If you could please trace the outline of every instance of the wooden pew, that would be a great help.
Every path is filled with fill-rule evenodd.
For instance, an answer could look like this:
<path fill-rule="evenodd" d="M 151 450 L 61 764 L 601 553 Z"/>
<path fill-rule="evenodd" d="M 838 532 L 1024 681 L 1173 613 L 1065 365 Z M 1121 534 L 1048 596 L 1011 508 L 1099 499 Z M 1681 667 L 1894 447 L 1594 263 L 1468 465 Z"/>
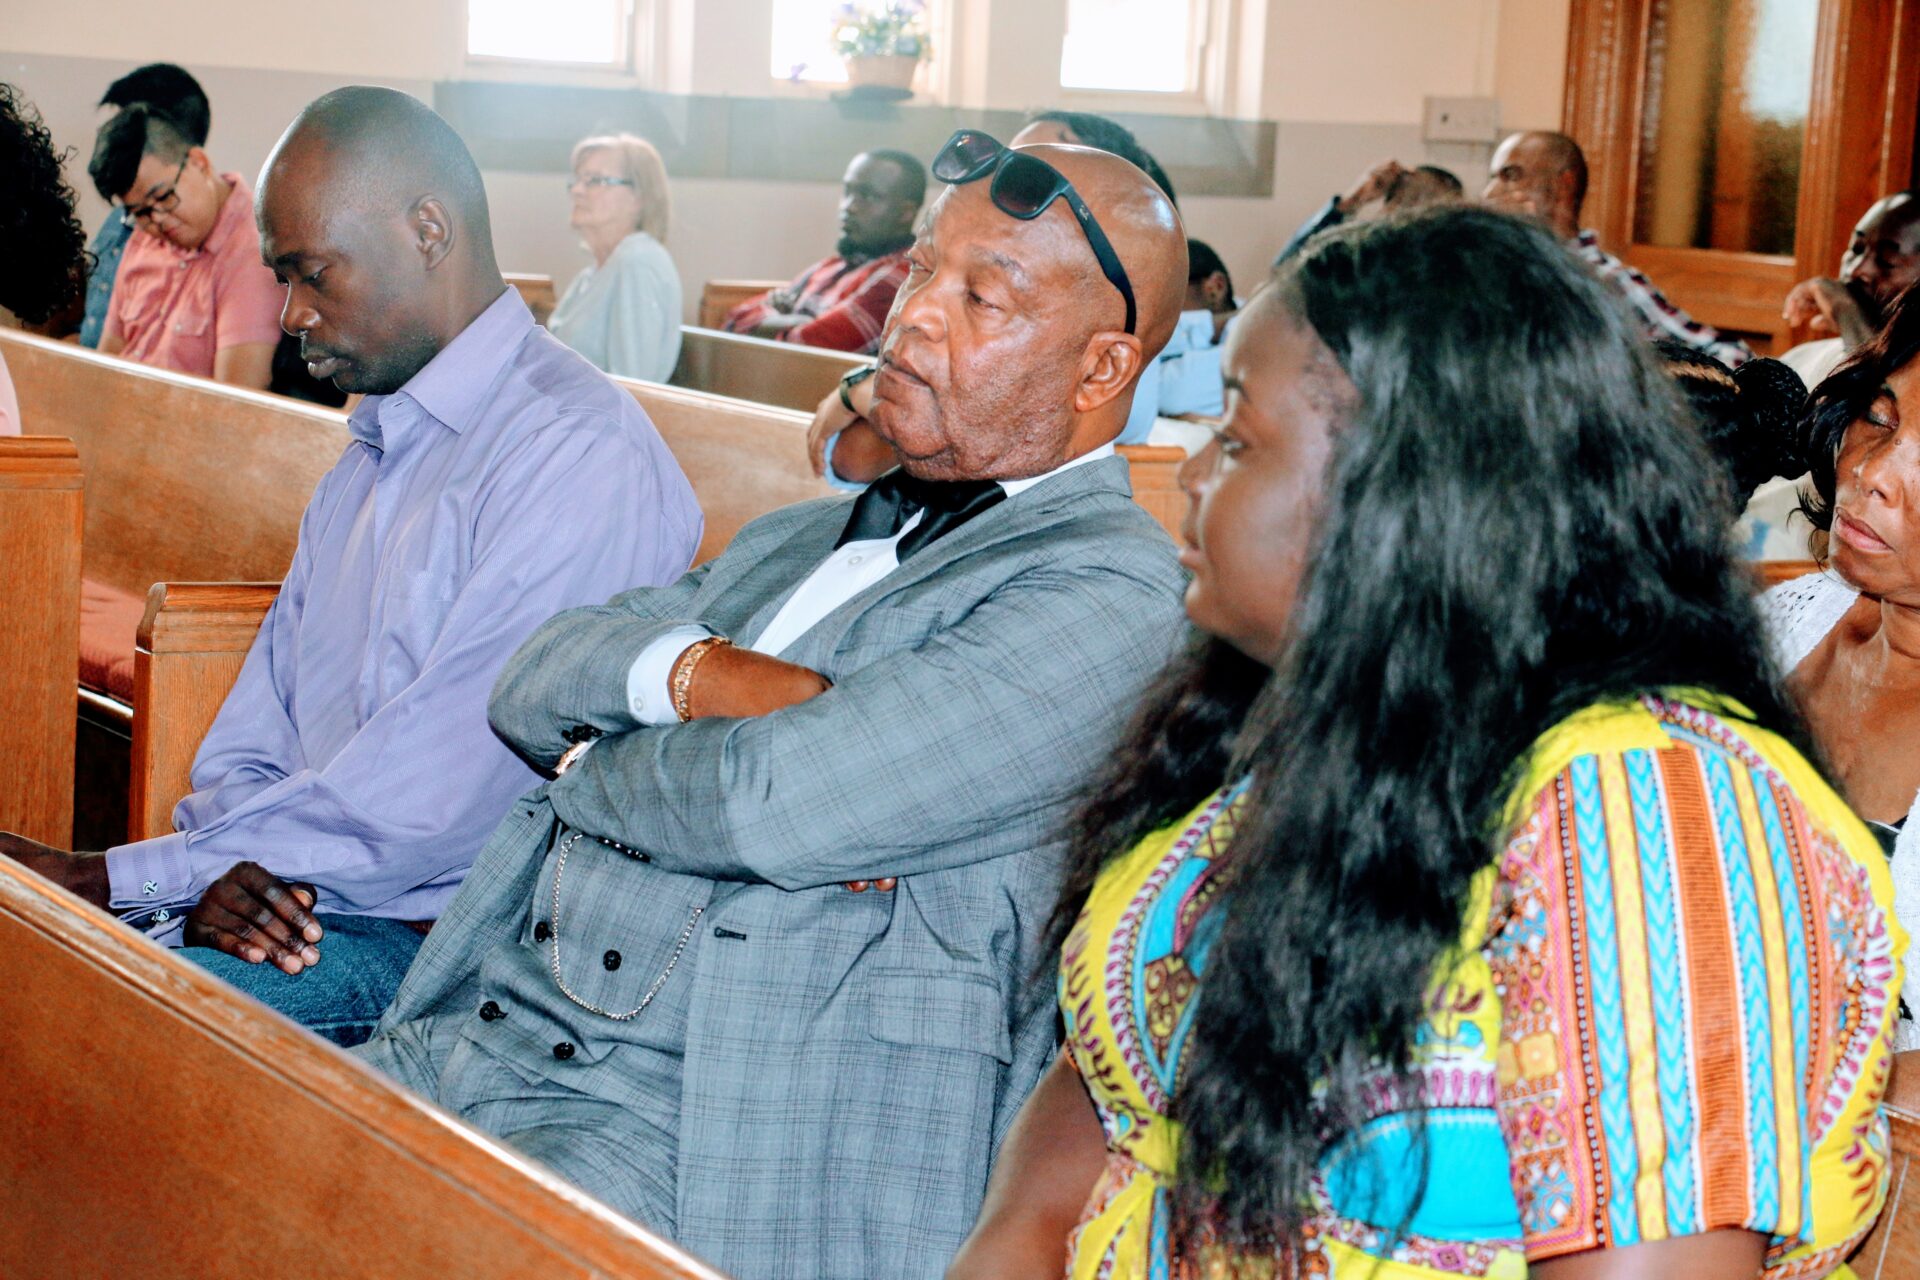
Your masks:
<path fill-rule="evenodd" d="M 633 1277 L 637 1280 L 724 1280 L 720 1275 L 504 1146 L 379 1076 L 333 1047 L 14 864 L 0 860 L 0 1051 L 8 1136 L 0 1146 L 0 1185 L 7 1187 L 0 1242 L 8 1277 L 230 1275 L 270 1265 L 314 1277 Z"/>
<path fill-rule="evenodd" d="M 24 416 L 54 414 L 68 401 L 89 407 L 68 412 L 91 488 L 84 567 L 105 564 L 139 605 L 129 686 L 118 694 L 94 690 L 89 696 L 125 733 L 127 816 L 112 838 L 139 839 L 171 831 L 171 809 L 187 791 L 192 757 L 231 685 L 291 555 L 304 498 L 346 444 L 345 414 L 147 370 L 63 344 L 43 343 L 28 350 L 4 349 L 21 389 Z M 804 447 L 809 414 L 624 379 L 619 383 L 642 405 L 689 476 L 706 515 L 699 561 L 716 556 L 744 523 L 780 506 L 833 492 L 809 470 Z M 280 495 L 277 508 L 244 510 L 232 533 L 222 531 L 216 486 L 177 512 L 141 490 L 133 459 L 144 458 L 149 482 L 184 466 L 202 479 L 230 469 L 197 465 L 204 456 L 246 458 L 271 442 L 282 431 L 303 479 Z M 1172 479 L 1183 454 L 1175 448 L 1127 447 L 1139 500 L 1176 536 L 1185 500 Z M 203 540 L 222 549 L 227 559 L 182 559 L 191 548 L 173 547 L 171 536 L 152 538 L 151 559 L 129 553 L 142 542 L 142 520 L 167 525 L 190 515 Z M 169 432 L 128 401 L 161 396 L 172 413 L 203 424 L 202 434 L 163 451 Z M 240 559 L 228 544 L 237 536 L 265 546 Z M 266 415 L 248 430 L 248 414 Z M 258 465 L 237 468 L 249 477 Z"/>
<path fill-rule="evenodd" d="M 682 328 L 681 356 L 670 381 L 674 386 L 805 412 L 810 418 L 824 396 L 835 390 L 840 378 L 849 370 L 869 362 L 869 357 L 726 333 L 712 329 L 688 326 Z"/>
<path fill-rule="evenodd" d="M 1181 542 L 1188 500 L 1178 481 L 1178 471 L 1188 456 L 1185 450 L 1175 445 L 1119 445 L 1118 451 L 1128 462 L 1133 498 L 1156 519 L 1177 544 Z"/>
<path fill-rule="evenodd" d="M 557 295 L 552 277 L 544 274 L 520 273 L 502 273 L 506 283 L 520 293 L 522 299 L 533 313 L 536 323 L 545 326 L 557 304 Z"/>
<path fill-rule="evenodd" d="M 804 442 L 811 414 L 636 380 L 614 379 L 642 405 L 693 485 L 706 522 L 696 564 L 717 556 L 743 524 L 781 506 L 834 493 L 825 482 L 812 474 Z"/>
<path fill-rule="evenodd" d="M 277 583 L 158 583 L 149 590 L 136 644 L 127 840 L 138 840 L 172 831 L 172 809 L 188 791 L 192 759 L 232 685 L 260 623 L 277 592 Z M 744 523 L 778 507 L 833 492 L 810 471 L 805 452 L 806 415 L 645 382 L 616 380 L 643 406 L 693 484 L 705 516 L 705 531 L 696 558 L 701 563 L 721 551 Z"/>
<path fill-rule="evenodd" d="M 348 443 L 344 416 L 339 411 L 130 363 L 76 346 L 0 330 L 0 356 L 7 361 L 27 430 L 65 436 L 75 445 L 86 488 L 78 664 L 84 673 L 73 758 L 79 761 L 73 839 L 92 848 L 117 842 L 132 823 L 126 813 L 137 665 L 135 635 L 148 589 L 160 581 L 278 581 L 291 561 L 301 513 L 315 485 Z M 0 705 L 46 694 L 38 677 L 29 677 L 36 637 L 0 633 Z M 43 606 L 27 616 L 39 623 L 64 610 Z M 52 624 L 51 638 L 64 645 L 64 622 Z M 76 663 L 64 654 L 55 663 L 71 675 Z M 11 692 L 31 679 L 36 695 Z M 16 794 L 12 778 L 0 782 L 0 791 Z M 65 695 L 71 717 L 75 690 Z"/>
<path fill-rule="evenodd" d="M 1848 1261 L 1859 1280 L 1911 1280 L 1920 1274 L 1920 1050 L 1896 1055 L 1896 1065 L 1886 1094 L 1891 1126 L 1890 1182 L 1887 1199 L 1877 1224 Z"/>
<path fill-rule="evenodd" d="M 0 761 L 5 761 L 6 783 L 0 790 L 0 827 L 64 849 L 71 841 L 76 726 L 73 681 L 79 657 L 83 475 L 77 450 L 70 440 L 36 436 L 0 436 L 0 602 Z"/>
<path fill-rule="evenodd" d="M 1809 560 L 1775 560 L 1754 562 L 1754 569 L 1761 582 L 1763 590 L 1787 581 L 1815 572 L 1819 569 L 1818 561 Z"/>
<path fill-rule="evenodd" d="M 709 329 L 719 329 L 728 314 L 740 303 L 786 285 L 789 281 L 777 280 L 720 279 L 707 281 L 703 287 L 698 314 L 698 326 Z"/>

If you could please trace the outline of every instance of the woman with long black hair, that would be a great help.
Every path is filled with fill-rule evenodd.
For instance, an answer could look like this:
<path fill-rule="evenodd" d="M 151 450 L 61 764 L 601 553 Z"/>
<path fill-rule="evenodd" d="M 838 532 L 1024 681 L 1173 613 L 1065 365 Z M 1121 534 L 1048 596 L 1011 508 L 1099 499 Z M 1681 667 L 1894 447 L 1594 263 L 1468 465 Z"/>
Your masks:
<path fill-rule="evenodd" d="M 89 265 L 84 231 L 74 214 L 74 194 L 63 174 L 60 156 L 39 113 L 14 86 L 0 82 L 0 170 L 8 179 L 4 195 L 0 195 L 0 305 L 28 324 L 42 323 L 74 300 L 84 286 Z M 0 361 L 0 434 L 20 434 L 21 426 L 16 397 L 4 361 Z"/>
<path fill-rule="evenodd" d="M 1291 262 L 1241 319 L 1225 358 L 1228 416 L 1217 441 L 1189 463 L 1188 612 L 1202 635 L 1165 677 L 1081 811 L 1056 928 L 1066 1049 L 1005 1140 L 980 1221 L 950 1275 L 1113 1277 L 1325 1274 L 1366 1277 L 1826 1275 L 1873 1222 L 1886 1186 L 1884 1088 L 1901 947 L 1884 857 L 1812 763 L 1803 725 L 1778 692 L 1746 576 L 1728 554 L 1729 505 L 1666 377 L 1609 295 L 1545 231 L 1489 210 L 1456 208 L 1334 233 Z"/>

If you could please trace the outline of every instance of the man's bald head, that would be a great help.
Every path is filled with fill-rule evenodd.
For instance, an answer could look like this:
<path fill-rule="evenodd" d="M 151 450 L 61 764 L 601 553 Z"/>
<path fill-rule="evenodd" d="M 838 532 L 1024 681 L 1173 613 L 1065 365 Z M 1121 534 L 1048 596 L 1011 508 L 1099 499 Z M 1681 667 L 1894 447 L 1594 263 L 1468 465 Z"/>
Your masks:
<path fill-rule="evenodd" d="M 941 195 L 910 255 L 912 273 L 899 294 L 885 334 L 871 422 L 913 473 L 930 478 L 1017 478 L 1039 474 L 1116 437 L 1124 426 L 1137 376 L 1170 337 L 1186 294 L 1185 234 L 1171 203 L 1142 171 L 1118 157 L 1088 148 L 1050 145 L 1021 149 L 1057 170 L 1077 191 L 1118 255 L 1136 300 L 1135 332 L 1125 333 L 1125 308 L 1067 200 L 1058 199 L 1036 218 L 1021 221 L 992 203 L 988 178 L 953 186 Z"/>
<path fill-rule="evenodd" d="M 438 198 L 490 260 L 492 256 L 489 207 L 480 173 L 462 139 L 442 117 L 416 98 L 395 90 L 371 86 L 348 86 L 317 98 L 298 115 L 268 156 L 260 184 L 263 189 L 283 170 L 299 169 L 303 178 L 323 180 L 309 191 L 309 198 L 361 212 L 382 212 L 430 197 Z"/>
<path fill-rule="evenodd" d="M 1877 201 L 1857 223 L 1843 259 L 1839 278 L 1865 306 L 1872 324 L 1879 326 L 1896 299 L 1920 278 L 1920 201 L 1910 192 L 1900 192 Z"/>
<path fill-rule="evenodd" d="M 282 326 L 299 336 L 316 377 L 330 378 L 344 390 L 383 393 L 397 390 L 506 289 L 495 263 L 485 191 L 471 155 L 453 129 L 427 106 L 403 92 L 357 85 L 323 95 L 301 112 L 270 153 L 260 179 L 257 206 L 264 260 L 290 287 Z"/>
<path fill-rule="evenodd" d="M 1166 346 L 1185 302 L 1186 242 L 1181 220 L 1170 201 L 1145 172 L 1116 154 L 1083 146 L 1044 144 L 1020 149 L 1047 162 L 1071 182 L 1091 210 L 1118 255 L 1135 295 L 1137 331 L 1149 360 Z M 1118 301 L 1117 291 L 1106 279 L 1090 243 L 1082 232 L 1079 246 L 1085 261 L 1084 281 L 1090 299 L 1105 293 Z M 1063 219 L 1078 229 L 1072 211 L 1062 199 L 1045 216 Z M 1092 313 L 1103 318 L 1110 307 Z M 1120 321 L 1124 323 L 1124 306 L 1121 302 Z"/>
<path fill-rule="evenodd" d="M 1491 160 L 1489 180 L 1481 198 L 1491 204 L 1542 219 L 1565 239 L 1576 234 L 1588 183 L 1587 163 L 1581 148 L 1571 137 L 1555 131 L 1527 131 L 1509 136 L 1497 148 Z"/>

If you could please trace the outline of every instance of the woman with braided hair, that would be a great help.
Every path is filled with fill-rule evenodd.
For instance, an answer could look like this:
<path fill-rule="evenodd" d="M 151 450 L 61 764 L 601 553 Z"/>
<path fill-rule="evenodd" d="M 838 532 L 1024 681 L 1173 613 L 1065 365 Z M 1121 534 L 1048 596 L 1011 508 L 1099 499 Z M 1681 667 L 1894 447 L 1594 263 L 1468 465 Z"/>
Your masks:
<path fill-rule="evenodd" d="M 74 195 L 63 176 L 60 157 L 38 112 L 13 85 L 0 83 L 0 171 L 10 175 L 5 197 L 0 202 L 0 304 L 27 324 L 42 323 L 75 299 L 85 285 L 88 266 L 84 231 L 74 214 Z M 21 429 L 17 401 L 4 361 L 0 359 L 0 434 L 18 434 Z"/>
<path fill-rule="evenodd" d="M 1456 1277 L 1812 1277 L 1834 1273 L 1873 1222 L 1887 1185 L 1884 1089 L 1901 937 L 1884 857 L 1817 768 L 1769 660 L 1748 574 L 1728 547 L 1732 509 L 1666 375 L 1614 299 L 1540 226 L 1465 205 L 1328 233 L 1282 267 L 1227 338 L 1225 426 L 1184 469 L 1193 646 L 1164 676 L 1077 814 L 1055 927 L 1065 1048 L 1002 1144 L 981 1217 L 949 1278 Z"/>
<path fill-rule="evenodd" d="M 1654 344 L 1675 384 L 1693 410 L 1702 435 L 1721 470 L 1733 510 L 1744 510 L 1758 488 L 1777 478 L 1801 476 L 1806 470 L 1806 436 L 1804 420 L 1808 397 L 1804 383 L 1788 365 L 1767 357 L 1754 358 L 1735 370 L 1708 355 L 1675 340 L 1663 339 Z"/>

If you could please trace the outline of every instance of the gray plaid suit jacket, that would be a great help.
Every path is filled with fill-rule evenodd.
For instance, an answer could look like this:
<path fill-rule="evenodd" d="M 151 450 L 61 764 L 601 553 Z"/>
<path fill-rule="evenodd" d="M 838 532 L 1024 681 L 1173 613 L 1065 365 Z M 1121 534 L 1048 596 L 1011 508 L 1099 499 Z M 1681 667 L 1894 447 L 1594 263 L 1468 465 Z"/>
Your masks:
<path fill-rule="evenodd" d="M 658 939 L 613 977 L 657 975 L 687 921 L 688 885 L 723 883 L 672 979 L 689 982 L 674 1188 L 678 1241 L 741 1279 L 938 1277 L 976 1218 L 993 1152 L 1057 1043 L 1051 984 L 1038 975 L 1038 935 L 1055 901 L 1069 808 L 1182 633 L 1182 578 L 1169 539 L 1130 498 L 1124 460 L 1085 463 L 1013 496 L 935 543 L 817 623 L 782 656 L 828 674 L 835 687 L 806 703 L 760 718 L 643 728 L 629 714 L 625 678 L 637 653 L 668 628 L 694 621 L 749 644 L 832 547 L 850 511 L 845 498 L 796 505 L 747 525 L 724 554 L 667 588 L 640 590 L 548 621 L 508 664 L 490 704 L 495 728 L 530 760 L 551 765 L 566 748 L 569 727 L 591 724 L 608 734 L 571 771 L 516 804 L 425 944 L 366 1056 L 429 1094 L 453 1036 L 418 1033 L 437 1020 L 473 1021 L 488 951 L 525 943 L 553 820 L 648 852 L 651 862 L 621 861 L 593 910 L 618 916 L 622 936 Z M 848 894 L 842 881 L 899 876 L 897 891 Z M 619 1204 L 619 1188 L 586 1186 Z"/>

